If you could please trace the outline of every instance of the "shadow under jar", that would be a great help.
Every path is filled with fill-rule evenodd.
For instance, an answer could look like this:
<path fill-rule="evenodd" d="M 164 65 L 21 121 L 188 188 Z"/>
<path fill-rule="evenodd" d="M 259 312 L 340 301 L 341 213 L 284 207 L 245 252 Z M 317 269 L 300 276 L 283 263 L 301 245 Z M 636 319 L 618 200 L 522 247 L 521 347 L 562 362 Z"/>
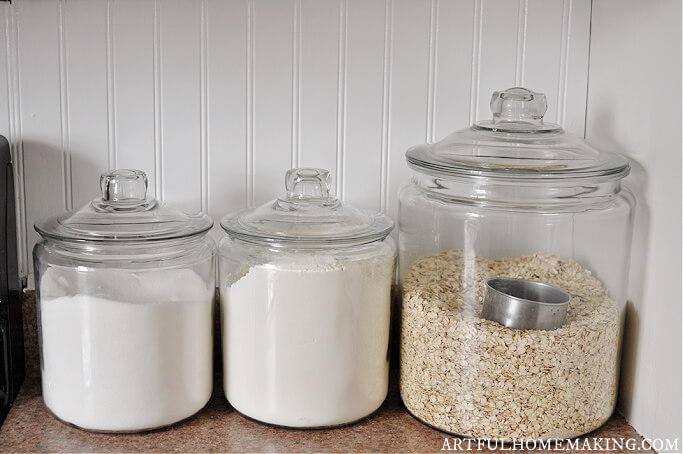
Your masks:
<path fill-rule="evenodd" d="M 363 211 L 343 203 L 329 194 L 329 171 L 318 169 L 291 169 L 286 176 L 286 195 L 253 210 L 243 210 L 224 217 L 221 224 L 227 235 L 220 241 L 221 311 L 225 395 L 231 405 L 240 413 L 264 423 L 295 428 L 315 428 L 345 425 L 366 417 L 379 408 L 387 395 L 389 366 L 389 340 L 391 289 L 394 279 L 395 246 L 388 236 L 395 223 L 382 214 Z"/>
<path fill-rule="evenodd" d="M 203 408 L 211 396 L 213 375 L 212 350 L 212 317 L 215 288 L 215 243 L 206 234 L 214 222 L 206 215 L 188 215 L 168 207 L 146 196 L 147 180 L 143 172 L 135 170 L 113 170 L 101 176 L 102 197 L 82 207 L 36 224 L 35 228 L 43 238 L 34 249 L 43 400 L 49 411 L 61 421 L 87 430 L 113 432 L 138 432 L 168 426 L 190 417 Z"/>
<path fill-rule="evenodd" d="M 439 142 L 413 147 L 405 154 L 414 174 L 399 194 L 399 257 L 402 292 L 400 390 L 404 404 L 415 417 L 434 427 L 460 436 L 503 439 L 542 439 L 574 437 L 592 431 L 607 421 L 614 409 L 617 392 L 621 338 L 632 231 L 633 197 L 620 183 L 629 172 L 628 160 L 618 155 L 596 150 L 582 139 L 565 132 L 560 126 L 543 122 L 546 105 L 545 96 L 519 87 L 494 93 L 491 103 L 493 118 L 452 134 Z M 555 329 L 513 329 L 482 317 L 487 280 L 495 278 L 517 278 L 550 284 L 570 294 L 565 323 Z"/>

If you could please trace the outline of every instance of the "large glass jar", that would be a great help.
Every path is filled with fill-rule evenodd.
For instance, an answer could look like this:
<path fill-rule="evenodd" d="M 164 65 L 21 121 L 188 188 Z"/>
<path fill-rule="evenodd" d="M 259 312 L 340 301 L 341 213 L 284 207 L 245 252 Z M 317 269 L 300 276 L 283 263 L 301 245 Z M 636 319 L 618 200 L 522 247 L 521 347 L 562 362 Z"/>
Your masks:
<path fill-rule="evenodd" d="M 384 215 L 360 210 L 343 203 L 329 193 L 329 171 L 303 168 L 288 170 L 285 180 L 287 194 L 258 208 L 239 211 L 225 217 L 221 224 L 227 235 L 220 241 L 221 311 L 225 395 L 231 405 L 239 412 L 253 419 L 275 425 L 299 428 L 339 426 L 364 418 L 379 408 L 387 395 L 389 366 L 389 341 L 391 290 L 394 279 L 395 246 L 388 236 L 395 223 Z"/>
<path fill-rule="evenodd" d="M 61 421 L 87 430 L 123 432 L 143 431 L 168 426 L 191 416 L 204 407 L 212 393 L 212 318 L 215 289 L 215 244 L 206 234 L 214 222 L 206 215 L 188 215 L 168 207 L 146 196 L 147 178 L 143 172 L 135 170 L 116 170 L 101 175 L 102 196 L 82 207 L 36 224 L 35 228 L 44 239 L 34 247 L 34 257 L 39 327 L 43 400 L 50 412 Z"/>
<path fill-rule="evenodd" d="M 609 418 L 614 409 L 618 383 L 621 336 L 632 231 L 633 197 L 620 181 L 630 172 L 627 160 L 619 155 L 596 150 L 582 139 L 565 132 L 559 126 L 542 122 L 546 107 L 545 96 L 519 87 L 494 93 L 491 103 L 493 118 L 452 134 L 438 143 L 415 146 L 406 153 L 408 165 L 413 169 L 412 179 L 400 190 L 399 239 L 400 280 L 402 287 L 401 368 L 400 385 L 402 398 L 409 411 L 422 421 L 441 430 L 468 437 L 507 439 L 542 439 L 574 437 L 596 429 Z M 532 286 L 536 280 L 566 291 L 571 299 L 564 322 L 554 329 L 540 329 L 530 317 L 526 329 L 518 329 L 496 319 L 482 318 L 482 309 L 489 301 L 487 280 L 496 277 L 525 279 L 519 285 Z M 507 291 L 506 301 L 530 300 L 536 309 L 550 302 Z"/>

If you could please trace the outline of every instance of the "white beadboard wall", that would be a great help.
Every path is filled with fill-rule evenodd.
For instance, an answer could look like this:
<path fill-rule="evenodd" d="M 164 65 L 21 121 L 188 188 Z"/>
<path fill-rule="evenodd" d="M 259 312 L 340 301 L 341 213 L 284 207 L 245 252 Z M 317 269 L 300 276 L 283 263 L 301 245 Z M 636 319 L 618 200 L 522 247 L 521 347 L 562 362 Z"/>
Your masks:
<path fill-rule="evenodd" d="M 0 5 L 0 132 L 10 140 L 16 167 L 22 273 L 31 272 L 31 250 L 37 238 L 32 225 L 39 219 L 83 204 L 98 195 L 98 174 L 109 168 L 140 168 L 148 173 L 151 193 L 167 202 L 193 211 L 206 210 L 216 221 L 230 211 L 262 203 L 282 193 L 284 171 L 293 166 L 328 167 L 335 175 L 335 191 L 352 204 L 396 214 L 398 188 L 408 173 L 403 154 L 410 145 L 440 139 L 451 131 L 490 116 L 488 104 L 492 91 L 522 84 L 548 95 L 548 118 L 583 136 L 584 132 L 588 68 L 591 0 L 322 0 L 18 0 Z"/>

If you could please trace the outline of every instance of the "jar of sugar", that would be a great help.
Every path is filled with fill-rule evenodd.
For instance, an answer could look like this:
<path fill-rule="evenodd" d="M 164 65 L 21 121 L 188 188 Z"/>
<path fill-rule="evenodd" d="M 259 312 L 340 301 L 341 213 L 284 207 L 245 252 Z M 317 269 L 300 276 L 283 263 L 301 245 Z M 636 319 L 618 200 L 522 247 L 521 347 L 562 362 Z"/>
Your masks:
<path fill-rule="evenodd" d="M 219 249 L 224 391 L 229 402 L 237 411 L 250 418 L 274 425 L 298 428 L 332 427 L 352 423 L 369 415 L 379 408 L 388 393 L 390 306 L 395 263 L 395 246 L 388 236 L 395 223 L 383 214 L 357 209 L 330 195 L 330 175 L 325 169 L 290 169 L 285 176 L 286 194 L 257 208 L 239 211 L 223 218 L 221 225 L 228 235 L 221 240 Z"/>
<path fill-rule="evenodd" d="M 137 170 L 115 170 L 101 175 L 102 196 L 79 208 L 36 224 L 35 228 L 42 238 L 33 251 L 36 283 L 43 400 L 50 412 L 61 421 L 88 430 L 114 432 L 138 432 L 169 426 L 193 415 L 204 407 L 212 394 L 212 318 L 215 289 L 215 243 L 206 234 L 214 222 L 205 214 L 190 215 L 169 207 L 146 195 L 147 181 L 145 173 Z"/>

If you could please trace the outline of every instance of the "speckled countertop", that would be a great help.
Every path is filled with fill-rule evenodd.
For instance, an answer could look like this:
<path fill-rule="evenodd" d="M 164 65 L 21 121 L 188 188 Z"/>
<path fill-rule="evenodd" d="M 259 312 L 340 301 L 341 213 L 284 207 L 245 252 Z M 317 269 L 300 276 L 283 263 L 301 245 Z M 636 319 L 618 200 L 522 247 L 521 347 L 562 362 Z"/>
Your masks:
<path fill-rule="evenodd" d="M 396 372 L 392 374 L 389 396 L 381 408 L 368 418 L 352 426 L 326 430 L 291 430 L 271 427 L 244 418 L 229 406 L 221 390 L 219 376 L 210 403 L 196 416 L 183 424 L 151 433 L 122 435 L 89 433 L 63 424 L 49 415 L 42 402 L 40 388 L 35 323 L 35 306 L 32 294 L 27 294 L 24 304 L 24 319 L 27 355 L 27 378 L 14 405 L 0 431 L 0 452 L 401 452 L 432 452 L 442 450 L 446 436 L 452 441 L 452 436 L 426 426 L 412 417 L 402 405 L 398 393 Z M 641 437 L 620 415 L 616 414 L 601 428 L 587 436 L 591 438 L 635 439 L 639 445 Z M 479 451 L 473 442 L 471 451 L 488 452 L 485 446 Z"/>

